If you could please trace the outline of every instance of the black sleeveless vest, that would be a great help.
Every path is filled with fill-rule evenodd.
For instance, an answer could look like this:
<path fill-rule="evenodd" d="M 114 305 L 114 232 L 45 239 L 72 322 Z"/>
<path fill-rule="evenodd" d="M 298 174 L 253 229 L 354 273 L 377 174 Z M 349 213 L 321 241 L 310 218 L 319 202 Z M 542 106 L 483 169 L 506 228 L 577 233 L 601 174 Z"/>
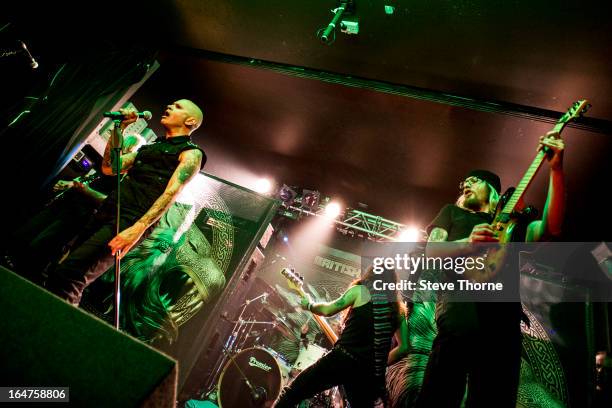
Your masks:
<path fill-rule="evenodd" d="M 184 151 L 194 149 L 202 151 L 203 155 L 201 166 L 203 167 L 206 161 L 206 156 L 202 150 L 196 144 L 192 143 L 189 136 L 179 136 L 170 138 L 160 138 L 153 143 L 142 147 L 138 152 L 133 165 L 123 179 L 120 186 L 121 211 L 126 216 L 140 218 L 162 194 L 179 163 L 179 156 Z M 102 212 L 114 212 L 118 193 L 114 190 L 104 202 Z"/>

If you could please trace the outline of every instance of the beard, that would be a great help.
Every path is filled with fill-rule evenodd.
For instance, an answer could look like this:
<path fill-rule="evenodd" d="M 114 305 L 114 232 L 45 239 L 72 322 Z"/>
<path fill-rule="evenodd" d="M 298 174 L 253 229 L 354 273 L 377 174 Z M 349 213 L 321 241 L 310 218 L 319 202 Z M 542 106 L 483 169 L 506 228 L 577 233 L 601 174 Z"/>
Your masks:
<path fill-rule="evenodd" d="M 481 211 L 482 209 L 485 205 L 485 203 L 476 196 L 477 195 L 473 193 L 464 198 L 463 205 L 466 209 L 468 209 L 474 211 Z"/>

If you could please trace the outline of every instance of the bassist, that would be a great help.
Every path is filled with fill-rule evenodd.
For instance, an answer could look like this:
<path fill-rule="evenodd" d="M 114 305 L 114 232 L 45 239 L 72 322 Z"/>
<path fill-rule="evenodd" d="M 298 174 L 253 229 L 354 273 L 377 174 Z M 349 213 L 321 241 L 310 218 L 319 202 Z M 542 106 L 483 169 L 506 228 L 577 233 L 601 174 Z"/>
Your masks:
<path fill-rule="evenodd" d="M 385 401 L 385 371 L 387 364 L 392 364 L 405 355 L 408 349 L 408 338 L 405 306 L 398 292 L 387 293 L 373 289 L 373 281 L 379 279 L 385 282 L 396 282 L 397 278 L 394 270 L 386 270 L 380 275 L 373 274 L 373 268 L 369 268 L 362 278 L 354 282 L 344 294 L 334 301 L 327 303 L 313 303 L 308 295 L 302 295 L 301 303 L 304 308 L 319 316 L 332 316 L 343 310 L 349 309 L 344 328 L 332 350 L 297 376 L 290 385 L 285 388 L 274 406 L 278 408 L 293 407 L 302 401 L 320 392 L 338 385 L 343 385 L 351 408 L 372 407 L 377 400 Z M 391 350 L 392 340 L 394 335 L 398 345 Z"/>
<path fill-rule="evenodd" d="M 422 407 L 460 407 L 467 385 L 467 407 L 515 407 L 521 359 L 521 341 L 520 322 L 522 313 L 520 303 L 499 303 L 449 302 L 441 301 L 436 308 L 436 322 L 438 333 L 434 341 L 417 406 Z M 427 256 L 455 256 L 473 243 L 487 243 L 500 241 L 501 232 L 492 225 L 501 187 L 500 178 L 487 170 L 474 170 L 460 185 L 460 195 L 455 204 L 445 206 L 428 227 L 429 237 L 428 242 L 465 242 L 466 248 L 461 243 L 451 248 L 428 245 Z M 530 222 L 520 234 L 516 227 L 512 240 L 537 241 L 558 236 L 561 230 L 564 210 L 564 185 L 562 168 L 564 144 L 558 137 L 558 131 L 553 131 L 540 138 L 538 150 L 547 149 L 550 170 L 548 194 L 541 219 Z"/>

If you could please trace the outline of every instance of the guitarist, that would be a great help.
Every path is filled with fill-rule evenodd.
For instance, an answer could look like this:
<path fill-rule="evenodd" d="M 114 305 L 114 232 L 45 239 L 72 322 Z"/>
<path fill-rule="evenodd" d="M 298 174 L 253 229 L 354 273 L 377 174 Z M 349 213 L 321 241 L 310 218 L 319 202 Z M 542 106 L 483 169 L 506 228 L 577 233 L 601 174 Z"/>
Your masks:
<path fill-rule="evenodd" d="M 459 407 L 464 397 L 467 382 L 467 407 L 515 407 L 519 379 L 521 356 L 521 340 L 520 323 L 522 312 L 520 303 L 484 303 L 439 301 L 436 308 L 436 323 L 438 332 L 433 344 L 418 402 L 416 407 Z M 428 242 L 447 242 L 485 243 L 498 242 L 498 232 L 491 226 L 502 185 L 498 176 L 486 170 L 474 170 L 460 185 L 461 193 L 454 205 L 446 205 L 428 227 L 429 237 Z M 562 168 L 564 145 L 557 132 L 550 132 L 540 138 L 538 149 L 547 149 L 550 170 L 548 194 L 541 219 L 533 221 L 521 228 L 517 226 L 512 237 L 513 241 L 533 242 L 558 236 L 561 230 L 564 210 L 564 178 Z M 466 249 L 460 245 L 442 248 L 435 245 L 428 245 L 427 256 L 455 256 Z"/>
<path fill-rule="evenodd" d="M 38 284 L 43 284 L 43 270 L 50 264 L 59 260 L 69 243 L 79 234 L 83 227 L 94 214 L 109 193 L 116 188 L 116 177 L 104 176 L 99 169 L 92 176 L 91 182 L 87 183 L 79 178 L 72 180 L 59 180 L 53 187 L 53 191 L 59 193 L 54 200 L 30 219 L 12 234 L 10 256 L 16 272 Z M 125 137 L 122 149 L 124 153 L 136 152 L 146 141 L 141 135 L 130 135 Z"/>
<path fill-rule="evenodd" d="M 302 296 L 301 303 L 302 307 L 320 316 L 332 316 L 343 310 L 348 309 L 344 329 L 331 351 L 301 373 L 284 389 L 275 405 L 276 408 L 294 407 L 302 401 L 320 392 L 338 385 L 343 385 L 351 408 L 372 407 L 377 400 L 384 401 L 386 393 L 385 380 L 386 366 L 397 361 L 408 352 L 407 314 L 405 306 L 398 292 L 387 293 L 373 289 L 373 285 L 376 280 L 387 282 L 398 282 L 395 270 L 385 270 L 380 276 L 374 273 L 372 267 L 361 278 L 354 282 L 342 296 L 330 303 L 313 303 L 308 295 Z M 391 350 L 394 335 L 398 345 Z"/>

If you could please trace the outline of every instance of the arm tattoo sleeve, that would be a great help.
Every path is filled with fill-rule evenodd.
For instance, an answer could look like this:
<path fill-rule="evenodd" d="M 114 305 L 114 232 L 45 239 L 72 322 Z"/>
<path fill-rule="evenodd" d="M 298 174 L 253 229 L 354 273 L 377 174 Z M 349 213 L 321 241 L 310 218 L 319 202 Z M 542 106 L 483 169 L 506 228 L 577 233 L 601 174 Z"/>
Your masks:
<path fill-rule="evenodd" d="M 121 169 L 122 173 L 125 172 L 130 169 L 133 165 L 135 161 L 137 154 L 137 152 L 133 152 L 131 153 L 125 154 L 121 156 L 121 161 L 122 159 L 121 165 Z"/>
<path fill-rule="evenodd" d="M 442 228 L 436 227 L 431 231 L 429 238 L 428 237 L 428 242 L 442 242 L 446 241 L 448 236 L 448 232 Z"/>
<path fill-rule="evenodd" d="M 336 307 L 343 308 L 345 306 L 346 302 L 344 298 L 344 295 L 342 296 L 334 302 L 334 304 Z"/>
<path fill-rule="evenodd" d="M 151 226 L 154 222 L 158 220 L 171 205 L 182 188 L 199 170 L 202 157 L 202 153 L 198 150 L 190 150 L 183 153 L 184 156 L 176 169 L 165 190 L 159 198 L 154 202 L 152 206 L 141 218 L 138 222 L 143 224 L 147 227 Z"/>
<path fill-rule="evenodd" d="M 102 167 L 112 169 L 111 158 L 111 152 L 110 143 L 107 143 L 105 149 L 103 157 Z"/>

